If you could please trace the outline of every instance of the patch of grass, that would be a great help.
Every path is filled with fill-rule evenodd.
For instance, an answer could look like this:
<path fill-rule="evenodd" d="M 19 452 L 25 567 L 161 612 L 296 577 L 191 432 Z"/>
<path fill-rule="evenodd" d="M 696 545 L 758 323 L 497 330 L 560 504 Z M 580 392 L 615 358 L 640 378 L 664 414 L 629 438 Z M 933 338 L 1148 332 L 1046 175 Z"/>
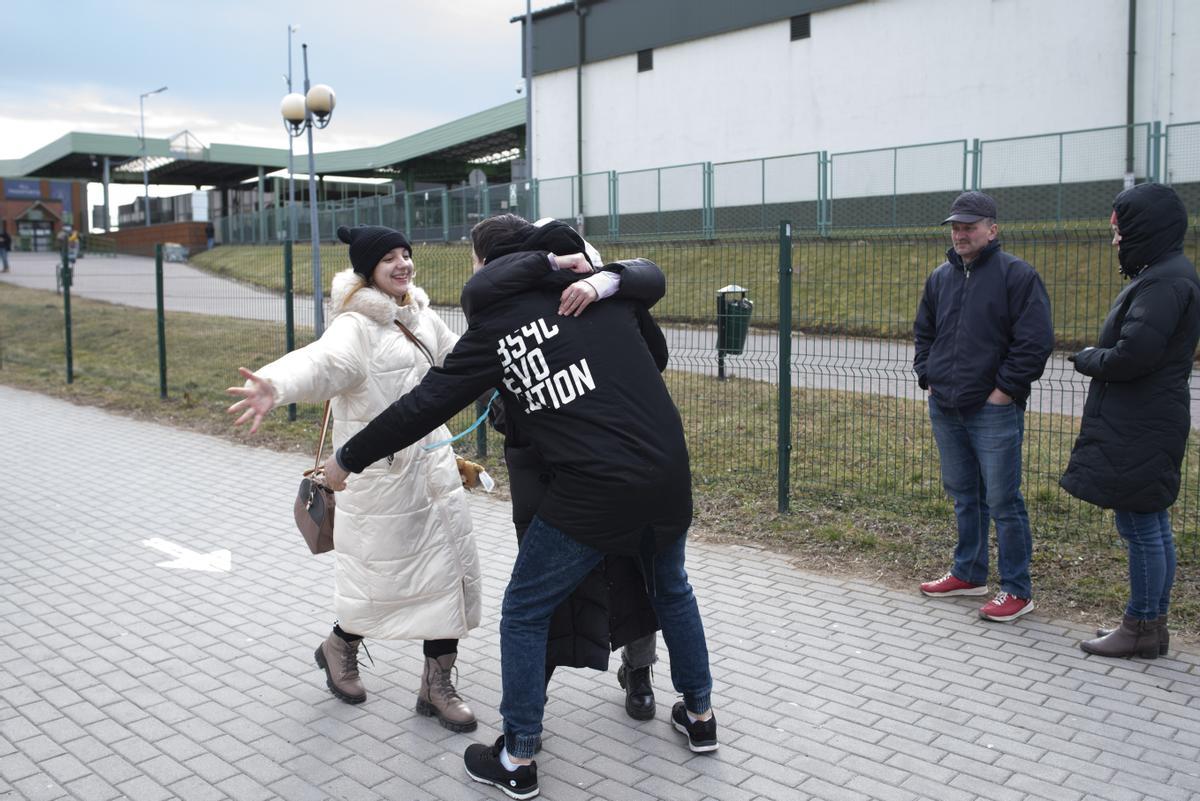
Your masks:
<path fill-rule="evenodd" d="M 947 233 L 939 228 L 839 233 L 828 237 L 797 237 L 792 242 L 793 328 L 808 333 L 911 339 L 912 322 L 926 277 L 946 257 Z M 628 241 L 599 244 L 608 261 L 641 256 L 655 261 L 667 276 L 669 293 L 654 309 L 659 322 L 712 326 L 715 319 L 715 290 L 731 283 L 746 287 L 755 304 L 751 325 L 772 331 L 779 321 L 779 242 L 770 237 L 720 240 Z M 1036 266 L 1050 294 L 1058 348 L 1067 349 L 1092 344 L 1113 299 L 1123 287 L 1107 225 L 1056 229 L 1033 227 L 1000 231 L 1005 249 Z M 283 245 L 257 246 L 229 245 L 193 256 L 193 266 L 275 291 L 283 291 Z M 419 244 L 413 249 L 418 281 L 437 305 L 457 306 L 462 284 L 470 277 L 471 249 L 466 243 Z M 311 294 L 311 246 L 296 244 L 294 254 L 294 287 L 297 294 Z M 346 246 L 329 244 L 320 247 L 326 291 L 333 273 L 348 266 Z M 1200 252 L 1200 230 L 1192 229 L 1184 248 L 1195 263 Z"/>
<path fill-rule="evenodd" d="M 906 589 L 946 571 L 956 539 L 952 510 L 941 489 L 936 454 L 923 404 L 910 400 L 827 390 L 796 390 L 793 395 L 790 514 L 778 514 L 776 388 L 764 383 L 738 379 L 720 382 L 703 375 L 671 371 L 666 376 L 687 431 L 692 460 L 697 532 L 706 538 L 755 544 L 792 554 L 798 567 L 812 571 L 855 576 Z M 85 299 L 72 300 L 76 380 L 65 385 L 62 300 L 50 293 L 3 285 L 0 291 L 0 382 L 155 421 L 267 447 L 312 454 L 319 425 L 320 406 L 300 406 L 298 422 L 289 423 L 283 410 L 275 410 L 255 438 L 231 426 L 224 388 L 238 382 L 236 366 L 257 367 L 285 351 L 282 325 L 236 319 L 173 313 L 167 316 L 169 398 L 159 400 L 154 313 Z M 1090 623 L 1115 621 L 1126 600 L 1125 554 L 1114 534 L 1110 515 L 1071 499 L 1055 487 L 1074 437 L 1075 423 L 1070 417 L 1030 414 L 1027 421 L 1026 492 L 1035 532 L 1033 574 L 1041 614 Z M 1175 508 L 1181 563 L 1174 594 L 1173 621 L 1183 637 L 1200 635 L 1200 583 L 1194 578 L 1200 555 L 1196 499 L 1182 498 Z M 488 433 L 488 470 L 505 482 L 498 436 Z M 1186 464 L 1185 487 L 1200 487 L 1200 459 L 1193 439 Z M 476 414 L 468 409 L 451 422 L 451 430 L 462 430 Z M 459 450 L 471 454 L 474 437 Z"/>

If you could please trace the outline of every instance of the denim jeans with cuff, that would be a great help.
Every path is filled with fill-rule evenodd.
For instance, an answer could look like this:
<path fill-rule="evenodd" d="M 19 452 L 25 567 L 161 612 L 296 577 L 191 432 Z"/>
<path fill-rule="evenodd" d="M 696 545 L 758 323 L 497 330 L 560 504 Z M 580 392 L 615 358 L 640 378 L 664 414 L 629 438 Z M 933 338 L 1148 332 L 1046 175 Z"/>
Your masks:
<path fill-rule="evenodd" d="M 502 698 L 500 711 L 504 720 L 505 748 L 513 758 L 532 758 L 541 732 L 545 701 L 543 679 L 549 620 L 554 609 L 604 557 L 601 552 L 572 539 L 535 516 L 524 535 L 503 601 L 501 625 Z M 705 634 L 695 598 L 684 568 L 686 536 L 682 536 L 654 557 L 654 593 L 650 599 L 658 618 L 670 658 L 672 683 L 690 711 L 698 714 L 709 709 L 712 683 Z"/>

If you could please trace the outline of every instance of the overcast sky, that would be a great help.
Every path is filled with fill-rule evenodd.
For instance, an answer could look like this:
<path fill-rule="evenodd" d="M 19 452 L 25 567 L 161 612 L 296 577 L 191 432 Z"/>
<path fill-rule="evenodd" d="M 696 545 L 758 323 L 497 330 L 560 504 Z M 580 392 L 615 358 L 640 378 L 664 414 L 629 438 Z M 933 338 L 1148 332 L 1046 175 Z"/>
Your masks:
<path fill-rule="evenodd" d="M 255 0 L 201 0 L 185 4 L 155 0 L 3 2 L 0 84 L 0 159 L 21 158 L 70 131 L 137 135 L 139 94 L 166 85 L 169 90 L 146 99 L 146 133 L 152 137 L 167 137 L 187 129 L 204 142 L 287 147 L 278 105 L 286 90 L 289 22 L 301 26 L 293 36 L 293 84 L 302 91 L 301 43 L 309 43 L 309 79 L 335 88 L 337 105 L 331 126 L 314 134 L 316 152 L 381 144 L 520 97 L 514 89 L 521 81 L 520 24 L 508 20 L 525 12 L 525 0 Z M 533 0 L 534 10 L 556 3 L 551 0 Z"/>

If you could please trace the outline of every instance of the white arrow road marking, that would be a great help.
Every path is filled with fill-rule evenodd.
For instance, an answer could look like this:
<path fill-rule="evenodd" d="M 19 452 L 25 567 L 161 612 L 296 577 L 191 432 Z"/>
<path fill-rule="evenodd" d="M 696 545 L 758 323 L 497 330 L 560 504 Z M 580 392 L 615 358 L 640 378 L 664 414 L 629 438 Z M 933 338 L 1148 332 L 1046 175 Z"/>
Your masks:
<path fill-rule="evenodd" d="M 156 566 L 173 569 L 196 570 L 210 572 L 231 572 L 231 551 L 224 549 L 217 550 L 206 554 L 198 552 L 160 538 L 153 538 L 143 541 L 143 545 L 160 551 L 173 558 L 173 561 L 161 563 Z"/>

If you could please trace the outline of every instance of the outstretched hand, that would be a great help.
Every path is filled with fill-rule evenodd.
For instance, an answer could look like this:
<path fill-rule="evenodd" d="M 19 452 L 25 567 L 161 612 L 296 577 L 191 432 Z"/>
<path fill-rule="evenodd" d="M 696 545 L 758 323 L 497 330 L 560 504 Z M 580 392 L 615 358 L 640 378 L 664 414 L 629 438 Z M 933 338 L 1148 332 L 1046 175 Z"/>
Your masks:
<path fill-rule="evenodd" d="M 242 413 L 234 422 L 235 426 L 252 419 L 250 434 L 256 433 L 265 416 L 275 406 L 275 395 L 270 383 L 246 368 L 240 367 L 237 372 L 250 383 L 250 387 L 228 387 L 226 393 L 243 398 L 232 404 L 226 411 L 230 414 Z"/>

